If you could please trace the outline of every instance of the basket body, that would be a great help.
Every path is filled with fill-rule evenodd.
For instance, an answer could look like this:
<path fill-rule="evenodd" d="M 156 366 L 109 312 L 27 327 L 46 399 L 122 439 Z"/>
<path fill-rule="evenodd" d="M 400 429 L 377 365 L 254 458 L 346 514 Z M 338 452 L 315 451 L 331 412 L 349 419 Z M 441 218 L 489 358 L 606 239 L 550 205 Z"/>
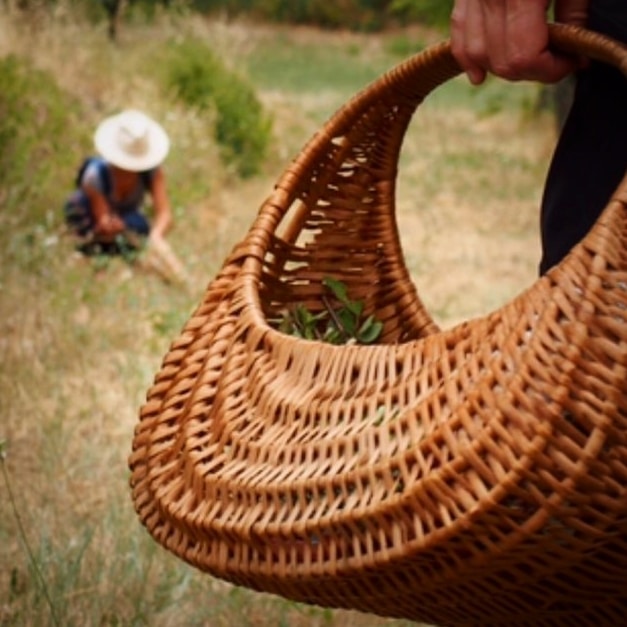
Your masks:
<path fill-rule="evenodd" d="M 315 136 L 281 178 L 243 241 L 235 248 L 166 357 L 141 411 L 130 460 L 133 501 L 142 523 L 159 543 L 192 565 L 234 583 L 301 601 L 447 625 L 618 625 L 627 613 L 627 183 L 622 184 L 589 234 L 559 266 L 499 310 L 442 332 L 424 308 L 405 267 L 394 214 L 394 191 L 399 152 L 408 123 L 425 95 L 459 71 L 445 43 L 412 58 L 357 95 Z M 314 310 L 320 305 L 323 277 L 333 275 L 384 324 L 380 342 L 374 346 L 334 346 L 284 335 L 268 324 L 286 307 L 301 303 Z M 618 64 L 625 60 L 624 50 L 587 32 L 554 28 L 555 43 Z"/>

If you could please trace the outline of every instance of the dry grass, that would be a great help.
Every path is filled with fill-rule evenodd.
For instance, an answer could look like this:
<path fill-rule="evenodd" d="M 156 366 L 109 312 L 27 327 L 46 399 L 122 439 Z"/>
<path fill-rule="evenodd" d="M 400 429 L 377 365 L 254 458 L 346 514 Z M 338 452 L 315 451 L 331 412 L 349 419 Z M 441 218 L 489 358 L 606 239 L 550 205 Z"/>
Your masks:
<path fill-rule="evenodd" d="M 0 440 L 6 440 L 6 468 L 25 537 L 21 537 L 4 481 L 0 485 L 0 626 L 55 624 L 22 542 L 28 540 L 54 603 L 59 625 L 211 625 L 370 626 L 402 623 L 349 612 L 316 610 L 235 588 L 191 570 L 152 542 L 138 524 L 128 495 L 126 462 L 138 408 L 160 360 L 230 248 L 243 233 L 286 162 L 345 98 L 347 90 L 284 90 L 260 85 L 260 96 L 275 113 L 275 145 L 264 176 L 245 182 L 236 180 L 221 166 L 204 118 L 160 98 L 145 64 L 164 37 L 194 35 L 208 38 L 234 63 L 246 68 L 251 55 L 263 56 L 269 30 L 238 24 L 209 23 L 195 18 L 160 18 L 153 24 L 128 27 L 118 48 L 108 45 L 103 28 L 90 28 L 67 16 L 36 25 L 36 38 L 0 17 L 0 56 L 13 51 L 52 73 L 63 88 L 80 98 L 90 128 L 106 113 L 128 104 L 145 108 L 165 122 L 175 142 L 167 170 L 174 189 L 193 172 L 204 182 L 195 199 L 177 210 L 180 220 L 171 240 L 191 275 L 192 288 L 185 292 L 117 261 L 102 270 L 75 256 L 65 239 L 51 240 L 45 263 L 33 264 L 34 270 L 2 269 L 0 298 Z M 451 87 L 464 97 L 425 105 L 415 120 L 404 148 L 399 185 L 398 216 L 408 263 L 423 298 L 443 326 L 496 307 L 533 281 L 538 260 L 537 205 L 553 138 L 550 121 L 507 106 L 489 116 L 460 81 Z M 386 64 L 384 37 L 307 32 L 307 43 L 334 49 L 350 67 L 359 48 L 361 63 Z M 280 32 L 282 45 L 297 50 L 300 41 L 290 32 Z"/>
<path fill-rule="evenodd" d="M 409 266 L 425 302 L 440 323 L 447 326 L 463 319 L 486 313 L 506 302 L 535 279 L 539 257 L 538 214 L 544 169 L 548 160 L 553 136 L 543 120 L 531 120 L 507 111 L 483 119 L 465 109 L 439 110 L 426 108 L 416 116 L 414 134 L 417 143 L 406 146 L 406 158 L 400 175 L 398 212 L 403 244 Z"/>

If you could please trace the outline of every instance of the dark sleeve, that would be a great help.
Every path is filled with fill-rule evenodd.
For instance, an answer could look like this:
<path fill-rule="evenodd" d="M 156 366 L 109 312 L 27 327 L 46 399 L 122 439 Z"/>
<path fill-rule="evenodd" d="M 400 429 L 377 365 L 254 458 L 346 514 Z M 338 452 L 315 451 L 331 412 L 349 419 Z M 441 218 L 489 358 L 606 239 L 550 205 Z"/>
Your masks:
<path fill-rule="evenodd" d="M 541 215 L 542 256 L 540 272 L 545 272 L 560 261 L 587 233 L 597 219 L 625 174 L 627 167 L 627 78 L 616 68 L 594 61 L 587 69 L 579 73 L 573 103 L 556 148 L 549 170 L 543 197 Z M 627 0 L 591 0 L 588 28 L 627 42 Z"/>
<path fill-rule="evenodd" d="M 591 0 L 589 5 L 587 26 L 592 30 L 602 33 L 620 41 L 627 42 L 627 0 Z"/>

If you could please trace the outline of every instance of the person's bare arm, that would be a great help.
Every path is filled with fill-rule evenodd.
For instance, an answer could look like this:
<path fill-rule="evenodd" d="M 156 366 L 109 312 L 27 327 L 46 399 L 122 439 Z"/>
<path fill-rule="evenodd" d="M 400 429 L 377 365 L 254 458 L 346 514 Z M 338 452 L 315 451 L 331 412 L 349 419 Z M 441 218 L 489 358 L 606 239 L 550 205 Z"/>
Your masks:
<path fill-rule="evenodd" d="M 548 21 L 547 15 L 552 2 L 548 0 L 456 0 L 451 17 L 451 38 L 453 54 L 473 85 L 483 83 L 488 72 L 509 80 L 532 80 L 548 83 L 557 82 L 579 67 L 579 60 L 555 53 L 549 49 Z M 563 23 L 581 25 L 585 24 L 589 0 L 555 0 L 555 20 Z"/>
<path fill-rule="evenodd" d="M 113 238 L 124 230 L 124 224 L 120 217 L 115 214 L 110 208 L 104 196 L 96 189 L 86 184 L 83 188 L 89 199 L 92 210 L 94 221 L 94 232 L 99 238 L 106 239 Z"/>
<path fill-rule="evenodd" d="M 151 192 L 154 211 L 154 220 L 150 236 L 153 238 L 163 238 L 172 225 L 173 221 L 172 213 L 168 196 L 164 171 L 160 166 L 155 172 L 152 179 Z"/>

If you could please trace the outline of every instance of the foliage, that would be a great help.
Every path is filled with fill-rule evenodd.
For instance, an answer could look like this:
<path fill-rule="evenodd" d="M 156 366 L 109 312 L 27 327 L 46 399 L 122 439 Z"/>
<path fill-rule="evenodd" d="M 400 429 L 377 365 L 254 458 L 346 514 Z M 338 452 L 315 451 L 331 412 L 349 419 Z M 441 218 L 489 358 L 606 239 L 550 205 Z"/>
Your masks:
<path fill-rule="evenodd" d="M 326 0 L 124 0 L 70 0 L 75 7 L 81 7 L 84 13 L 94 19 L 106 15 L 113 21 L 116 14 L 123 15 L 126 22 L 152 21 L 160 12 L 185 13 L 188 9 L 203 14 L 212 14 L 232 18 L 244 16 L 273 23 L 303 24 L 332 29 L 346 29 L 365 32 L 382 31 L 389 25 L 400 22 L 404 24 L 417 23 L 440 27 L 447 27 L 453 0 L 337 0 L 333 3 Z M 49 12 L 62 5 L 65 0 L 21 0 L 20 5 L 25 12 L 36 13 L 44 9 Z"/>
<path fill-rule="evenodd" d="M 10 56 L 0 60 L 0 145 L 4 146 L 0 154 L 0 185 L 5 186 L 17 172 L 23 171 L 26 155 L 24 151 L 20 152 L 18 148 L 20 141 L 20 128 L 26 116 L 25 110 L 21 105 L 21 95 L 24 91 L 25 74 L 21 69 L 20 61 L 15 56 Z"/>
<path fill-rule="evenodd" d="M 200 42 L 188 40 L 175 45 L 169 67 L 168 84 L 177 97 L 187 105 L 205 112 L 212 111 L 215 116 L 214 130 L 215 138 L 221 147 L 223 157 L 227 163 L 233 164 L 241 177 L 249 177 L 259 172 L 267 153 L 271 136 L 271 119 L 265 112 L 252 87 L 242 78 L 229 70 L 209 48 Z"/>
<path fill-rule="evenodd" d="M 406 22 L 419 22 L 424 24 L 446 28 L 449 22 L 454 0 L 392 0 L 389 7 L 391 12 L 401 18 Z"/>
<path fill-rule="evenodd" d="M 339 0 L 333 3 L 326 0 L 191 0 L 191 6 L 202 13 L 224 13 L 228 16 L 246 15 L 259 17 L 270 22 L 313 25 L 325 28 L 341 28 L 364 31 L 380 31 L 394 21 L 402 20 L 403 23 L 418 22 L 439 26 L 446 25 L 452 4 L 452 0 Z"/>
<path fill-rule="evenodd" d="M 335 2 L 329 2 L 325 0 L 301 0 L 296 2 L 288 0 L 271 0 L 273 1 L 256 3 L 255 10 L 264 20 L 288 23 L 315 25 L 324 28 L 348 28 L 354 30 L 381 30 L 385 21 L 385 2 L 378 2 L 359 0 L 339 0 Z"/>
<path fill-rule="evenodd" d="M 20 193 L 28 193 L 23 186 L 31 178 L 26 176 L 34 168 L 40 168 L 52 151 L 53 145 L 43 138 L 53 136 L 62 126 L 62 96 L 55 84 L 45 73 L 34 70 L 29 64 L 13 55 L 0 59 L 0 144 L 2 148 L 0 155 L 0 184 L 7 194 L 7 187 L 14 185 L 21 187 Z"/>
<path fill-rule="evenodd" d="M 59 173 L 71 158 L 72 146 L 80 141 L 82 133 L 80 125 L 73 122 L 80 116 L 76 101 L 60 89 L 50 75 L 32 67 L 30 63 L 13 55 L 0 58 L 0 169 L 0 205 L 3 209 L 0 215 L 0 260 L 4 258 L 2 265 L 26 259 L 22 252 L 49 234 L 61 201 L 58 188 L 65 186 L 65 181 L 59 179 Z"/>
<path fill-rule="evenodd" d="M 349 298 L 346 286 L 343 282 L 326 276 L 322 283 L 327 290 L 328 294 L 322 296 L 323 309 L 315 314 L 310 311 L 302 304 L 297 304 L 290 310 L 276 323 L 279 330 L 284 333 L 308 340 L 318 340 L 337 345 L 351 343 L 370 344 L 376 341 L 382 330 L 382 323 L 376 320 L 373 315 L 364 317 L 364 303 L 360 301 L 354 301 Z M 334 306 L 329 299 L 329 295 L 333 296 L 340 306 Z"/>

